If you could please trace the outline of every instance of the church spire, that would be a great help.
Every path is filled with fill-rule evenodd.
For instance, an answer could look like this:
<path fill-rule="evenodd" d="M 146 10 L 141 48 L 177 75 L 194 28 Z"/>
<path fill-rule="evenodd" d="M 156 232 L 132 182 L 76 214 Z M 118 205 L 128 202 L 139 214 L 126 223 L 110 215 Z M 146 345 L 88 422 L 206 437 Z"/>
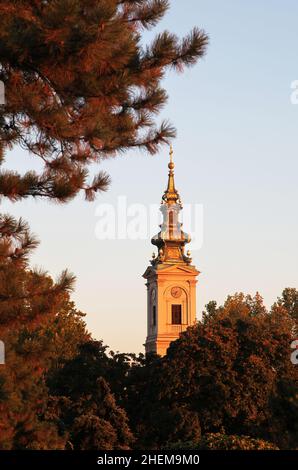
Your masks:
<path fill-rule="evenodd" d="M 162 198 L 162 203 L 171 204 L 181 204 L 180 198 L 178 192 L 175 187 L 174 176 L 174 171 L 175 165 L 173 161 L 173 148 L 171 144 L 170 149 L 170 161 L 168 165 L 169 170 L 168 179 L 168 185 L 166 190 Z"/>
<path fill-rule="evenodd" d="M 190 236 L 182 230 L 182 224 L 179 219 L 179 214 L 182 209 L 182 206 L 179 194 L 175 186 L 174 177 L 174 170 L 175 166 L 173 160 L 173 150 L 171 145 L 170 152 L 170 161 L 168 165 L 169 171 L 167 188 L 162 198 L 161 208 L 160 209 L 163 215 L 163 219 L 160 232 L 151 239 L 152 244 L 158 247 L 158 256 L 152 259 L 151 264 L 155 265 L 163 263 L 180 263 L 189 265 L 192 261 L 190 256 L 184 254 L 184 245 L 190 242 Z"/>
<path fill-rule="evenodd" d="M 185 245 L 190 242 L 190 236 L 183 231 L 183 225 L 179 218 L 182 206 L 178 192 L 175 186 L 174 173 L 173 150 L 171 146 L 167 189 L 163 196 L 160 210 L 162 214 L 162 221 L 159 232 L 153 237 L 151 241 L 158 251 L 152 255 L 149 266 L 143 276 L 147 282 L 147 324 L 146 353 L 154 353 L 164 357 L 171 342 L 179 338 L 180 334 L 196 322 L 196 279 L 199 273 L 193 265 L 191 255 L 189 251 L 185 254 Z"/>

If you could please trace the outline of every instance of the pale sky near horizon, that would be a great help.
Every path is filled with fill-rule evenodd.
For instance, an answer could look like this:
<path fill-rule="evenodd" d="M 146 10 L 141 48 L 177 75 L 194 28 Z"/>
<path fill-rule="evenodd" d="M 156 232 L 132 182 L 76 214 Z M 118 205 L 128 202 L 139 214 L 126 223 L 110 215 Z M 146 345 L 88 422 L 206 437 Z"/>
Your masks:
<path fill-rule="evenodd" d="M 164 83 L 170 98 L 160 118 L 169 118 L 178 129 L 178 137 L 174 143 L 177 185 L 184 203 L 204 205 L 204 241 L 201 249 L 192 251 L 194 262 L 201 272 L 197 290 L 198 301 L 197 305 L 198 317 L 208 300 L 224 301 L 227 295 L 241 291 L 252 294 L 258 290 L 269 307 L 286 287 L 298 287 L 298 253 L 297 249 L 298 221 L 297 207 L 298 191 L 298 105 L 291 104 L 291 83 L 298 78 L 298 3 L 294 0 L 250 0 L 172 0 L 170 11 L 155 30 L 145 35 L 148 40 L 158 31 L 166 29 L 183 36 L 195 25 L 205 29 L 211 38 L 207 56 L 194 67 L 179 75 L 170 71 Z M 146 331 L 146 290 L 142 276 L 153 250 L 150 239 L 158 230 L 158 226 L 145 240 L 98 240 L 95 235 L 96 211 L 100 204 L 117 204 L 118 196 L 127 196 L 127 204 L 159 204 L 167 179 L 168 148 L 155 157 L 135 152 L 101 164 L 101 168 L 109 172 L 112 178 L 111 189 L 92 203 L 85 202 L 82 195 L 64 207 L 45 201 L 28 200 L 14 204 L 3 201 L 1 210 L 26 220 L 42 242 L 32 258 L 32 264 L 41 266 L 55 277 L 66 267 L 77 276 L 76 290 L 73 297 L 78 308 L 87 313 L 86 322 L 95 339 L 103 339 L 113 350 L 142 352 Z M 6 166 L 25 170 L 31 167 L 35 159 L 16 149 L 7 158 Z"/>

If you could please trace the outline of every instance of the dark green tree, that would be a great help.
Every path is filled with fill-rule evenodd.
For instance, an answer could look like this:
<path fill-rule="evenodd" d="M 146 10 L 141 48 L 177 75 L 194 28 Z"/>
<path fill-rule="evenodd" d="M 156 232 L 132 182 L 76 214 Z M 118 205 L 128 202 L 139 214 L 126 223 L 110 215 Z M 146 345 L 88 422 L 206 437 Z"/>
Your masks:
<path fill-rule="evenodd" d="M 0 366 L 0 449 L 41 449 L 64 448 L 65 443 L 59 434 L 55 422 L 42 419 L 48 404 L 48 392 L 45 376 L 49 369 L 59 367 L 59 363 L 71 358 L 76 354 L 79 344 L 88 339 L 81 313 L 76 311 L 69 299 L 69 293 L 72 288 L 74 278 L 65 271 L 56 283 L 44 272 L 29 270 L 28 259 L 31 252 L 37 245 L 36 239 L 31 235 L 27 226 L 23 221 L 16 221 L 8 216 L 0 216 L 0 338 L 5 344 L 5 365 Z"/>
<path fill-rule="evenodd" d="M 176 341 L 172 343 L 165 358 L 154 358 L 143 366 L 132 370 L 127 407 L 133 429 L 141 446 L 154 447 L 168 445 L 169 441 L 162 434 L 166 422 L 172 422 L 172 429 L 171 443 L 181 441 L 181 433 L 185 432 L 185 441 L 193 440 L 198 443 L 198 439 L 191 439 L 186 429 L 179 429 L 175 420 L 175 410 L 180 410 L 187 415 L 197 417 L 202 429 L 202 434 L 215 433 L 234 435 L 244 435 L 273 442 L 281 448 L 293 448 L 297 447 L 298 429 L 298 368 L 290 362 L 291 343 L 294 338 L 295 321 L 283 305 L 275 305 L 269 313 L 266 309 L 259 294 L 254 297 L 238 294 L 229 297 L 223 306 L 218 307 L 213 302 L 209 304 L 202 322 L 190 328 Z M 183 423 L 185 418 L 179 418 L 179 424 Z M 175 442 L 177 430 L 179 437 Z"/>
<path fill-rule="evenodd" d="M 255 439 L 248 436 L 238 435 L 228 435 L 217 433 L 211 433 L 204 436 L 200 443 L 199 448 L 203 450 L 279 450 L 279 448 L 273 444 L 269 442 L 265 441 L 261 439 Z M 194 449 L 198 447 L 192 447 Z"/>
<path fill-rule="evenodd" d="M 96 449 L 109 450 L 130 448 L 133 442 L 133 437 L 128 425 L 128 419 L 125 412 L 116 401 L 115 396 L 120 400 L 123 399 L 126 372 L 129 368 L 129 362 L 123 359 L 125 355 L 114 355 L 107 355 L 106 348 L 100 341 L 89 340 L 81 345 L 77 355 L 64 363 L 62 368 L 49 371 L 47 382 L 51 393 L 53 416 L 56 416 L 56 422 L 60 424 L 60 432 L 65 435 L 71 448 L 83 450 L 90 449 Z M 114 396 L 113 389 L 117 392 Z"/>
<path fill-rule="evenodd" d="M 160 380 L 164 365 L 164 360 L 155 355 L 150 355 L 145 358 L 141 356 L 133 363 L 131 368 L 125 379 L 125 399 L 123 403 L 129 417 L 131 427 L 136 438 L 136 448 L 141 449 L 160 449 L 168 446 L 173 443 L 189 441 L 198 443 L 201 436 L 201 428 L 198 413 L 190 408 L 188 403 L 178 404 L 176 400 L 171 401 L 162 395 L 161 390 L 161 384 Z"/>
<path fill-rule="evenodd" d="M 289 315 L 298 322 L 298 290 L 294 288 L 287 288 L 283 290 L 282 297 L 278 298 L 277 302 L 273 307 L 273 308 L 277 308 L 279 307 L 284 308 Z"/>

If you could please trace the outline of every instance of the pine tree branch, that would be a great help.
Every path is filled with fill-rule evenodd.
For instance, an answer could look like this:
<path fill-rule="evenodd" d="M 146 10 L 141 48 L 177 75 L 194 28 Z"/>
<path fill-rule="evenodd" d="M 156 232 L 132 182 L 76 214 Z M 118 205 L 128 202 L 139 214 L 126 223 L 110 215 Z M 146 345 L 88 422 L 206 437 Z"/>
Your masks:
<path fill-rule="evenodd" d="M 91 201 L 93 201 L 97 192 L 101 192 L 106 191 L 109 186 L 111 182 L 110 176 L 108 175 L 104 172 L 101 172 L 95 176 L 92 183 L 89 187 L 84 187 L 85 195 L 86 200 Z"/>
<path fill-rule="evenodd" d="M 126 20 L 129 23 L 136 23 L 140 24 L 143 28 L 148 29 L 154 26 L 162 19 L 166 12 L 169 8 L 169 0 L 152 0 L 144 5 L 144 2 L 134 7 L 132 12 Z"/>
<path fill-rule="evenodd" d="M 21 295 L 17 295 L 13 293 L 9 295 L 1 294 L 0 292 L 0 301 L 10 302 L 9 301 L 15 302 L 23 300 L 32 299 L 38 297 L 45 297 L 56 296 L 61 293 L 64 293 L 73 291 L 76 278 L 73 274 L 69 273 L 66 269 L 60 275 L 57 281 L 54 286 L 48 289 L 37 289 L 33 292 L 27 294 Z M 45 275 L 44 273 L 40 274 L 34 273 L 40 277 L 44 277 Z"/>
<path fill-rule="evenodd" d="M 0 111 L 0 164 L 7 148 L 19 145 L 41 160 L 43 167 L 41 172 L 28 172 L 24 176 L 12 171 L 1 171 L 0 176 L 0 196 L 16 201 L 28 197 L 46 197 L 58 202 L 68 202 L 81 190 L 85 191 L 87 200 L 92 200 L 97 192 L 105 190 L 108 185 L 104 177 L 87 186 L 89 164 L 136 148 L 154 153 L 175 135 L 174 130 L 168 125 L 156 130 L 155 117 L 166 103 L 167 95 L 160 85 L 166 71 L 171 67 L 179 71 L 185 66 L 191 66 L 205 54 L 208 39 L 205 32 L 196 28 L 182 41 L 167 31 L 159 34 L 148 47 L 143 48 L 141 30 L 157 24 L 170 6 L 168 0 L 106 0 L 102 2 L 85 2 L 74 0 L 71 12 L 68 2 L 32 2 L 28 0 L 18 0 L 14 2 L 3 0 L 0 4 L 1 23 L 0 36 L 1 61 L 0 66 L 0 79 L 5 82 L 6 104 Z"/>

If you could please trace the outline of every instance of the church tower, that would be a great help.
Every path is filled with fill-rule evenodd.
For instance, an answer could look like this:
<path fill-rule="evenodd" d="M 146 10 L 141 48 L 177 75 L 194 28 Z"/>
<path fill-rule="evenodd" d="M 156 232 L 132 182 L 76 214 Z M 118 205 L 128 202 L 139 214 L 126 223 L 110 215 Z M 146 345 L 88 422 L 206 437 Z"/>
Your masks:
<path fill-rule="evenodd" d="M 181 333 L 196 322 L 196 284 L 199 273 L 193 264 L 189 250 L 185 255 L 185 245 L 190 242 L 190 236 L 182 230 L 182 224 L 179 220 L 179 214 L 182 209 L 182 205 L 179 194 L 175 187 L 174 174 L 173 151 L 171 146 L 168 180 L 168 186 L 162 198 L 161 209 L 163 219 L 160 232 L 152 238 L 151 243 L 157 247 L 158 252 L 157 257 L 154 252 L 150 264 L 143 276 L 147 281 L 147 336 L 145 345 L 146 353 L 153 352 L 161 356 L 165 355 L 171 342 L 177 339 Z"/>

